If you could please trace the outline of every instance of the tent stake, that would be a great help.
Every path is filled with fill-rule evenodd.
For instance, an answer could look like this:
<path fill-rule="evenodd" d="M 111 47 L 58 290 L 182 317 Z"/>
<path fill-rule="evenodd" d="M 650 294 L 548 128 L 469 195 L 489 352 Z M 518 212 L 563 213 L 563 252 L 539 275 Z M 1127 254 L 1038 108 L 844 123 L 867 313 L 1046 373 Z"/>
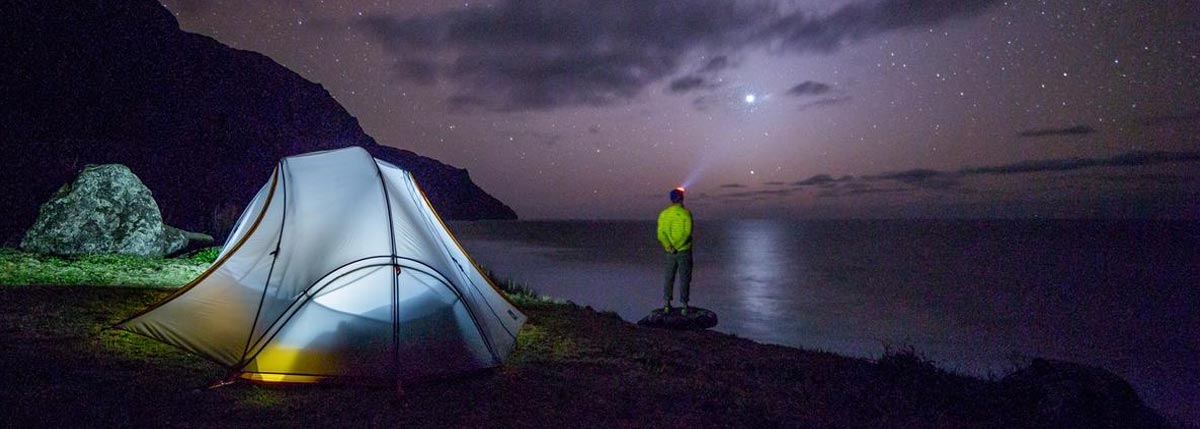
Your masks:
<path fill-rule="evenodd" d="M 237 383 L 237 380 L 234 378 L 227 378 L 207 387 L 207 390 L 213 390 L 221 388 Z"/>

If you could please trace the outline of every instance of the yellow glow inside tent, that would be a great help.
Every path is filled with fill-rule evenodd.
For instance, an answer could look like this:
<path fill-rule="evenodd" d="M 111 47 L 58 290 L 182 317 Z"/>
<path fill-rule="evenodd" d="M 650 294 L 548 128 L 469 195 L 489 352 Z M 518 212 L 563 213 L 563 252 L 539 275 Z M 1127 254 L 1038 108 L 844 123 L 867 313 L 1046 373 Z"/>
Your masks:
<path fill-rule="evenodd" d="M 302 375 L 277 374 L 247 373 L 243 373 L 239 376 L 243 379 L 255 382 L 276 383 L 315 383 L 323 380 L 325 377 Z"/>
<path fill-rule="evenodd" d="M 270 347 L 261 352 L 246 369 L 247 373 L 242 373 L 241 377 L 249 380 L 269 382 L 304 382 L 291 379 L 297 377 L 314 378 L 310 377 L 279 374 L 291 372 L 304 351 L 298 348 Z M 266 371 L 270 373 L 259 373 L 255 371 Z"/>

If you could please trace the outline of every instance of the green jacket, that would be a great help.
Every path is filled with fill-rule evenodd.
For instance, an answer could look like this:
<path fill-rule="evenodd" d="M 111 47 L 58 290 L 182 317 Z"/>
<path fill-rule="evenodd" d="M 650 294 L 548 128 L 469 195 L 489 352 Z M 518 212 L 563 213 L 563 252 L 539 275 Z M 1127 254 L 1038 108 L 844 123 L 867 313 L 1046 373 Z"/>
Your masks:
<path fill-rule="evenodd" d="M 660 213 L 657 224 L 657 238 L 663 246 L 664 250 L 668 251 L 672 248 L 678 251 L 690 250 L 692 246 L 692 214 L 680 204 L 672 204 Z"/>

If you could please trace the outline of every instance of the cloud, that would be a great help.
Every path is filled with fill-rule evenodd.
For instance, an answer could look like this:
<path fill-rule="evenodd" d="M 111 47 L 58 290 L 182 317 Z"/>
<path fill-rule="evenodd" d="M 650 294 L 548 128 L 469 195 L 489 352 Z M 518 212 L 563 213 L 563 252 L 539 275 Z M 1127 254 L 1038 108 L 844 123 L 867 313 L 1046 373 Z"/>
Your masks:
<path fill-rule="evenodd" d="M 840 182 L 844 182 L 852 180 L 853 176 L 846 175 L 839 178 L 834 178 L 827 174 L 818 174 L 803 180 L 791 183 L 794 186 L 822 186 Z"/>
<path fill-rule="evenodd" d="M 681 93 L 697 89 L 706 87 L 709 85 L 704 78 L 698 76 L 690 75 L 682 77 L 671 82 L 669 86 L 670 91 L 676 93 Z"/>
<path fill-rule="evenodd" d="M 872 181 L 889 180 L 924 189 L 945 190 L 957 187 L 961 178 L 978 175 L 1002 175 L 1049 172 L 1060 172 L 1099 167 L 1134 167 L 1176 162 L 1189 162 L 1200 161 L 1200 152 L 1166 152 L 1134 151 L 1107 158 L 1073 158 L 1033 160 L 995 166 L 967 167 L 954 171 L 944 171 L 928 169 L 917 169 L 867 176 L 863 176 L 863 180 Z"/>
<path fill-rule="evenodd" d="M 790 184 L 796 188 L 815 186 L 821 188 L 818 197 L 838 197 L 869 194 L 896 193 L 918 189 L 934 191 L 949 191 L 957 193 L 973 193 L 978 191 L 962 187 L 961 182 L 964 178 L 982 175 L 1007 175 L 1052 172 L 1061 172 L 1100 167 L 1136 167 L 1179 162 L 1200 162 L 1200 152 L 1133 151 L 1107 158 L 1074 158 L 1034 160 L 994 166 L 970 167 L 952 170 L 916 169 L 856 177 L 847 175 L 836 179 L 827 174 L 819 174 Z M 1103 180 L 1160 184 L 1175 184 L 1194 179 L 1190 177 L 1148 173 L 1130 176 L 1115 175 L 1105 176 Z M 893 182 L 908 187 L 879 187 L 876 183 Z M 748 191 L 741 194 L 748 194 L 757 191 Z"/>
<path fill-rule="evenodd" d="M 576 105 L 603 105 L 634 97 L 645 86 L 677 72 L 686 54 L 694 51 L 732 48 L 746 31 L 771 15 L 773 7 L 767 3 L 746 3 L 729 0 L 703 0 L 684 2 L 653 2 L 638 0 L 595 2 L 582 0 L 506 0 L 492 7 L 450 11 L 435 15 L 403 18 L 389 15 L 369 16 L 358 22 L 381 40 L 385 48 L 399 60 L 428 64 L 439 79 L 447 80 L 467 92 L 481 95 L 487 107 L 496 110 L 534 110 Z"/>
<path fill-rule="evenodd" d="M 796 11 L 774 20 L 757 34 L 756 40 L 766 41 L 778 50 L 832 52 L 850 43 L 888 32 L 910 28 L 931 26 L 946 20 L 970 18 L 982 14 L 999 0 L 883 0 L 875 3 L 862 2 L 846 5 L 826 16 L 817 16 L 801 11 Z"/>
<path fill-rule="evenodd" d="M 749 104 L 745 102 L 745 91 L 734 88 L 725 88 L 724 90 L 720 90 L 703 93 L 692 100 L 693 107 L 700 111 L 706 111 L 723 110 L 733 112 L 739 112 L 752 111 L 761 107 L 763 103 L 753 104 Z"/>
<path fill-rule="evenodd" d="M 832 183 L 836 181 L 832 176 L 825 174 L 819 174 L 803 180 L 791 183 L 796 186 L 800 186 L 823 185 L 823 184 Z"/>
<path fill-rule="evenodd" d="M 839 96 L 835 97 L 828 97 L 801 104 L 798 106 L 797 111 L 802 111 L 817 108 L 827 107 L 845 103 L 850 101 L 853 99 L 848 96 Z"/>
<path fill-rule="evenodd" d="M 720 185 L 720 188 L 744 188 L 747 186 L 737 183 L 730 183 L 728 184 L 724 184 Z"/>
<path fill-rule="evenodd" d="M 726 194 L 716 195 L 717 198 L 750 198 L 755 199 L 767 197 L 778 197 L 787 196 L 795 192 L 791 189 L 773 189 L 771 190 L 758 190 L 738 192 Z"/>
<path fill-rule="evenodd" d="M 864 180 L 872 181 L 887 180 L 894 181 L 920 188 L 939 190 L 944 190 L 956 187 L 959 185 L 958 177 L 962 174 L 945 172 L 927 169 L 913 169 L 904 171 L 887 173 L 871 176 L 863 176 Z"/>
<path fill-rule="evenodd" d="M 718 55 L 710 60 L 702 67 L 698 71 L 698 73 L 714 73 L 728 68 L 731 64 L 727 56 L 723 55 Z"/>
<path fill-rule="evenodd" d="M 837 198 L 841 197 L 865 195 L 876 194 L 892 194 L 911 193 L 910 189 L 891 187 L 893 188 L 878 188 L 867 186 L 862 187 L 836 188 L 825 189 L 817 193 L 816 197 L 821 198 Z"/>
<path fill-rule="evenodd" d="M 1073 127 L 1063 128 L 1035 129 L 1023 131 L 1019 133 L 1019 137 L 1036 137 L 1059 136 L 1074 136 L 1091 134 L 1096 132 L 1095 128 L 1085 125 L 1078 125 Z"/>
<path fill-rule="evenodd" d="M 830 85 L 809 80 L 796 85 L 787 91 L 787 94 L 793 96 L 799 96 L 818 95 L 826 93 L 832 89 Z"/>
<path fill-rule="evenodd" d="M 933 25 L 947 19 L 969 18 L 985 11 L 996 0 L 885 0 L 881 2 L 863 0 L 822 16 L 797 11 L 784 14 L 776 1 L 696 0 L 685 2 L 661 2 L 638 0 L 595 2 L 584 0 L 503 0 L 492 7 L 461 9 L 423 16 L 372 15 L 354 22 L 378 38 L 393 57 L 397 76 L 420 84 L 445 81 L 458 90 L 458 106 L 477 107 L 493 110 L 542 110 L 581 105 L 605 105 L 632 99 L 646 86 L 676 74 L 691 53 L 698 51 L 715 55 L 698 69 L 712 73 L 733 66 L 725 53 L 763 47 L 781 52 L 834 51 L 842 45 L 892 30 Z"/>
<path fill-rule="evenodd" d="M 997 166 L 983 167 L 970 167 L 959 170 L 958 174 L 963 175 L 991 174 L 995 175 L 1059 171 L 1066 171 L 1096 167 L 1131 167 L 1152 165 L 1175 162 L 1191 162 L 1200 161 L 1200 152 L 1134 151 L 1108 158 L 1076 158 L 1035 160 Z"/>

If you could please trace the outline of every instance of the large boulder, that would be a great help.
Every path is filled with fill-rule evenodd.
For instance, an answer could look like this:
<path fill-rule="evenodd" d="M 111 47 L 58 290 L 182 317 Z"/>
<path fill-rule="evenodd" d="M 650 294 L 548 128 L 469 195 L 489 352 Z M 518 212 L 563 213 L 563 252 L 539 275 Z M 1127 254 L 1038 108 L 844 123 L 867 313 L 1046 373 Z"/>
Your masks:
<path fill-rule="evenodd" d="M 1146 407 L 1128 382 L 1105 369 L 1063 361 L 1039 358 L 1033 360 L 1030 366 L 1007 376 L 1001 380 L 1000 387 L 1016 415 L 1021 416 L 1025 424 L 1035 427 L 1144 428 L 1155 428 L 1168 427 L 1166 421 L 1152 410 Z"/>
<path fill-rule="evenodd" d="M 688 307 L 687 314 L 683 314 L 680 308 L 671 308 L 669 312 L 660 308 L 653 310 L 637 323 L 642 326 L 657 328 L 677 330 L 700 330 L 712 328 L 717 325 L 718 321 L 717 315 L 710 310 L 698 307 Z"/>
<path fill-rule="evenodd" d="M 34 225 L 25 235 L 21 243 L 21 249 L 35 252 L 65 255 L 78 255 L 104 253 L 113 253 L 146 256 L 161 256 L 175 252 L 185 247 L 189 243 L 188 233 L 164 224 L 161 212 L 150 191 L 128 167 L 118 164 L 88 165 L 74 181 L 61 187 L 49 201 L 42 205 Z"/>

